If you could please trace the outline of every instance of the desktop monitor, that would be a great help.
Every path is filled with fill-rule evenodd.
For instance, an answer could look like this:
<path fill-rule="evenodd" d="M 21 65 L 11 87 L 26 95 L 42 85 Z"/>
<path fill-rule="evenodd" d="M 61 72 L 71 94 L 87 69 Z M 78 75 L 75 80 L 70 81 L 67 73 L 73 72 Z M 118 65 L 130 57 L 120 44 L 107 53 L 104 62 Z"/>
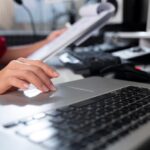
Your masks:
<path fill-rule="evenodd" d="M 148 38 L 141 38 L 139 42 L 140 47 L 145 48 L 145 47 L 149 49 L 150 47 L 150 1 L 148 0 L 145 1 L 145 7 L 147 4 L 148 8 L 146 13 L 147 13 L 146 31 L 145 34 L 147 37 Z"/>
<path fill-rule="evenodd" d="M 147 20 L 147 29 L 145 30 L 150 31 L 150 1 L 148 0 L 147 4 L 148 2 L 148 7 Z"/>

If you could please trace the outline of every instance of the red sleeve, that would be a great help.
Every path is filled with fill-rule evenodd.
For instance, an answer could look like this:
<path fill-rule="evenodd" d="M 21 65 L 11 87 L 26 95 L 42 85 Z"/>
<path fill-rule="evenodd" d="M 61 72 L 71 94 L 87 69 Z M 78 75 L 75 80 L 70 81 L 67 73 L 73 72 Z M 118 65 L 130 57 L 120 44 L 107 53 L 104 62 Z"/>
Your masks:
<path fill-rule="evenodd" d="M 0 57 L 2 57 L 5 53 L 7 49 L 6 39 L 4 37 L 0 37 Z"/>

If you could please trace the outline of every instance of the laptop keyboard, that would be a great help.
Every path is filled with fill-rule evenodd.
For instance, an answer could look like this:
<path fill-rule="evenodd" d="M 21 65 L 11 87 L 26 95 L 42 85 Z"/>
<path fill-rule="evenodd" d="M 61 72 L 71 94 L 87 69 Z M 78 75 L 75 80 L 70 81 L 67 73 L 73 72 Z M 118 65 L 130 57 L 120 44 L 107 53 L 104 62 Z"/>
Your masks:
<path fill-rule="evenodd" d="M 64 107 L 58 109 L 40 113 L 35 115 L 12 123 L 6 124 L 3 126 L 7 129 L 13 128 L 18 135 L 27 139 L 42 146 L 46 149 L 57 150 L 97 150 L 104 149 L 111 144 L 115 142 L 119 139 L 146 123 L 150 120 L 150 91 L 149 89 L 130 86 L 102 95 L 77 103 Z"/>

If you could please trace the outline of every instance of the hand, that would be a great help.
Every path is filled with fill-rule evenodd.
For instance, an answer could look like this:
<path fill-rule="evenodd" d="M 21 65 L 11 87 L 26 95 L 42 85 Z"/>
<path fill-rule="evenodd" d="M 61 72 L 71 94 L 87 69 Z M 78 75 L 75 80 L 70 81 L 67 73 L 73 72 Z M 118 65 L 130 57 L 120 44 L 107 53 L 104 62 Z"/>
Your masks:
<path fill-rule="evenodd" d="M 53 40 L 58 37 L 68 29 L 66 28 L 62 29 L 52 32 L 47 38 L 46 37 L 47 42 L 51 42 Z"/>
<path fill-rule="evenodd" d="M 40 61 L 38 61 L 28 60 L 23 58 L 19 58 L 19 59 L 11 61 L 5 68 L 0 71 L 0 94 L 2 94 L 14 87 L 22 89 L 24 89 L 24 90 L 28 88 L 30 83 L 32 84 L 36 87 L 43 92 L 54 91 L 55 89 L 54 85 L 53 84 L 50 80 L 51 78 L 55 78 L 59 76 L 57 72 L 56 72 L 51 68 L 47 65 Z"/>

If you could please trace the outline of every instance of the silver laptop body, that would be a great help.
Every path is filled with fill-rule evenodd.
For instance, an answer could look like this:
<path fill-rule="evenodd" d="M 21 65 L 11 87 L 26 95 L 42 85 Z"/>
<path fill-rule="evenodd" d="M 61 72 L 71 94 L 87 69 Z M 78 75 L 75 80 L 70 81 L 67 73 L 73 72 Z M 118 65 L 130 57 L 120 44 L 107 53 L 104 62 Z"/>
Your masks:
<path fill-rule="evenodd" d="M 8 93 L 0 96 L 0 105 L 1 103 L 0 110 L 0 148 L 2 150 L 10 150 L 14 149 L 23 150 L 44 150 L 45 148 L 38 144 L 31 142 L 25 138 L 20 136 L 15 133 L 16 128 L 6 129 L 2 126 L 7 123 L 16 121 L 20 119 L 29 117 L 35 114 L 58 108 L 81 101 L 100 95 L 131 85 L 136 86 L 150 88 L 150 85 L 133 82 L 129 82 L 125 81 L 109 79 L 97 77 L 91 77 L 93 78 L 88 78 L 80 80 L 57 85 L 57 91 L 53 93 L 49 93 L 41 94 L 37 96 L 31 98 L 24 96 L 22 92 L 17 91 Z M 148 123 L 143 126 L 137 130 L 127 136 L 126 136 L 114 144 L 108 147 L 107 149 L 112 150 L 133 150 L 141 143 L 150 136 L 150 123 Z"/>

